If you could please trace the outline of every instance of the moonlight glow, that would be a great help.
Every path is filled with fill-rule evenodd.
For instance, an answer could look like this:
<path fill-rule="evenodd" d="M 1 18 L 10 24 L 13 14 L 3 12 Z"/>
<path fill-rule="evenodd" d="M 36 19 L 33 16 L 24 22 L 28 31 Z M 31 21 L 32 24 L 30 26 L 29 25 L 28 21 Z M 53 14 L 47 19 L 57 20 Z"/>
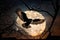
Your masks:
<path fill-rule="evenodd" d="M 44 32 L 46 25 L 46 21 L 43 22 L 43 23 L 35 25 L 36 24 L 30 24 L 31 28 L 27 28 L 27 29 L 22 27 L 22 25 L 24 22 L 20 19 L 19 18 L 18 16 L 16 21 L 19 27 L 23 29 L 21 29 L 20 30 L 24 29 L 23 30 L 29 34 L 31 36 L 36 36 L 40 35 Z M 43 15 L 39 12 L 30 10 L 31 11 L 25 11 L 26 14 L 28 18 L 35 19 L 45 19 Z M 23 33 L 25 34 L 24 31 Z"/>

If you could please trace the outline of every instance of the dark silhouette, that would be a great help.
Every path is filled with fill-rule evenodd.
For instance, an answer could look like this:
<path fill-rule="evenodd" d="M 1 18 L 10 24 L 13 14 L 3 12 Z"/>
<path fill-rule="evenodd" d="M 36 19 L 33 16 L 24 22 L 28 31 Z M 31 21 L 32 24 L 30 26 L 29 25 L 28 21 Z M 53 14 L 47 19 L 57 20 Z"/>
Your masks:
<path fill-rule="evenodd" d="M 27 22 L 23 24 L 22 25 L 22 26 L 27 28 L 31 26 L 28 25 L 31 23 L 32 19 L 28 19 L 25 13 L 20 10 L 22 9 L 17 9 L 17 11 L 16 12 L 20 19 L 24 22 Z"/>
<path fill-rule="evenodd" d="M 24 12 L 22 12 L 19 8 L 16 12 L 19 17 L 22 21 L 27 22 L 21 25 L 24 27 L 28 28 L 32 27 L 28 24 L 40 24 L 44 22 L 46 20 L 44 19 L 37 19 L 31 20 L 33 19 L 28 19 L 28 18 Z"/>
<path fill-rule="evenodd" d="M 46 20 L 44 19 L 35 19 L 33 20 L 32 20 L 31 24 L 40 24 L 44 22 Z"/>

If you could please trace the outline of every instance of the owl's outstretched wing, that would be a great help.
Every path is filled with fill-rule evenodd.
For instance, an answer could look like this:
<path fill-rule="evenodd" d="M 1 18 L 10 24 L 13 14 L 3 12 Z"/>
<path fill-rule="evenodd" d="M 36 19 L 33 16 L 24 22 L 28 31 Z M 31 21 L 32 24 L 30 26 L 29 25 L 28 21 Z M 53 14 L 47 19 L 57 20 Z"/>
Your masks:
<path fill-rule="evenodd" d="M 44 22 L 46 20 L 44 19 L 35 19 L 33 20 L 32 20 L 31 24 L 40 24 Z"/>
<path fill-rule="evenodd" d="M 21 12 L 21 17 L 23 21 L 27 22 L 29 20 L 25 13 L 23 12 Z"/>

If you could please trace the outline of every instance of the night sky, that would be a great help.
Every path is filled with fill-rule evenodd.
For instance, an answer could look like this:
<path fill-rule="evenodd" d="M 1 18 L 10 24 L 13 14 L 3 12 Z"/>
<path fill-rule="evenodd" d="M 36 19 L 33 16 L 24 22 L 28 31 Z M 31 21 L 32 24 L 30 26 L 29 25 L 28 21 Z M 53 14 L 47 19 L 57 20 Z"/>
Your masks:
<path fill-rule="evenodd" d="M 22 0 L 0 0 L 0 17 L 2 19 L 3 18 L 3 20 L 0 20 L 0 24 L 4 24 L 4 21 L 6 19 L 6 17 L 3 17 L 7 15 L 11 16 L 12 18 L 9 18 L 15 21 L 16 20 L 16 14 L 15 14 L 15 11 L 18 8 L 22 9 L 23 12 L 30 9 L 29 8 L 32 9 L 33 7 L 35 9 L 41 11 L 42 14 L 44 14 L 47 17 L 47 19 L 49 19 L 47 22 L 49 22 L 47 25 L 50 26 L 52 21 L 51 21 L 52 20 L 52 17 L 47 12 L 49 12 L 53 17 L 55 13 L 55 11 L 54 11 L 55 9 L 53 7 L 51 0 L 24 0 L 24 2 L 28 5 L 28 7 L 22 2 Z M 59 29 L 60 28 L 60 22 L 59 21 L 60 19 L 59 18 L 60 18 L 60 8 L 59 9 L 57 17 L 56 18 L 53 26 L 53 25 L 52 30 L 53 31 L 52 34 L 53 36 L 60 36 L 60 31 L 59 31 L 60 29 Z M 4 29 L 5 27 L 9 27 L 9 26 L 4 25 L 2 26 L 2 25 L 0 25 L 0 29 L 2 30 L 2 29 Z M 55 5 L 56 0 L 52 0 L 54 4 Z M 60 7 L 60 0 L 59 0 L 58 5 L 59 5 L 59 7 Z M 44 10 L 47 11 L 47 12 L 43 12 L 41 10 Z M 7 20 L 9 20 L 8 18 Z M 28 8 L 28 7 L 30 7 Z M 1 22 L 3 22 L 1 23 Z M 56 7 L 56 6 L 55 6 Z M 51 19 L 51 20 L 50 19 Z M 11 22 L 12 23 L 12 22 Z M 5 26 L 5 27 L 4 26 Z"/>

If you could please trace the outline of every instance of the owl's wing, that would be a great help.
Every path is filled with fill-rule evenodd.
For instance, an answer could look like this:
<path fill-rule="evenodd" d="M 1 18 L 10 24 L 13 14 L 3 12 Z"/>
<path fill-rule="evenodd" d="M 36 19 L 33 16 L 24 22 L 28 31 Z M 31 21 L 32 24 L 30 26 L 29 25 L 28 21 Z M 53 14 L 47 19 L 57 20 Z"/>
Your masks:
<path fill-rule="evenodd" d="M 29 20 L 25 13 L 23 12 L 21 12 L 22 15 L 21 16 L 23 21 L 27 22 Z"/>
<path fill-rule="evenodd" d="M 46 20 L 44 19 L 35 19 L 33 20 L 32 20 L 31 24 L 40 24 L 44 22 Z"/>

